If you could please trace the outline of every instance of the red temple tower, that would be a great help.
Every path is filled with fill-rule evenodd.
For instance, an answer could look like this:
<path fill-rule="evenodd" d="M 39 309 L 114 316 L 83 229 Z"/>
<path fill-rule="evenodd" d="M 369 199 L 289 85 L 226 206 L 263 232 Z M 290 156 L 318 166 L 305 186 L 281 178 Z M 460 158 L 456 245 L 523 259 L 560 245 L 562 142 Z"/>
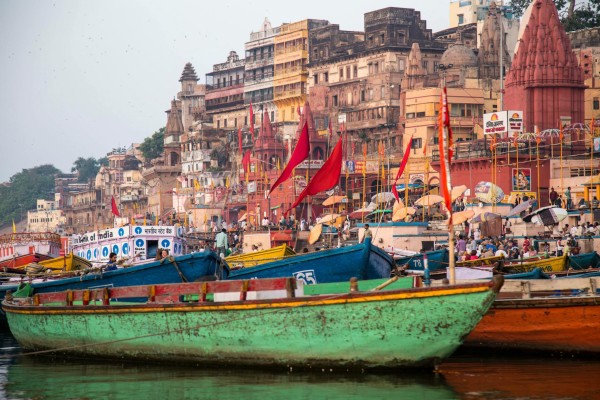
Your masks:
<path fill-rule="evenodd" d="M 570 117 L 572 122 L 584 122 L 584 86 L 583 74 L 559 18 L 555 3 L 551 0 L 534 0 L 523 16 L 519 41 L 512 65 L 506 77 L 506 84 L 504 109 L 513 110 L 523 110 L 526 131 L 533 132 L 536 126 L 541 130 L 557 127 L 561 117 Z"/>

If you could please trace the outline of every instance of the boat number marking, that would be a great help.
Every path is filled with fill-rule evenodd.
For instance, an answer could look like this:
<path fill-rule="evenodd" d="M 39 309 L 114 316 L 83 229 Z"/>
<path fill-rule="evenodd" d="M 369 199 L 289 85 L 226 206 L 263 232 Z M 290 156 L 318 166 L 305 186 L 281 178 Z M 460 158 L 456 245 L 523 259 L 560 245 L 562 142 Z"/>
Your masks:
<path fill-rule="evenodd" d="M 317 280 L 315 275 L 314 270 L 308 270 L 304 271 L 300 271 L 293 273 L 293 275 L 297 280 L 301 280 L 302 281 L 306 284 L 316 284 Z"/>

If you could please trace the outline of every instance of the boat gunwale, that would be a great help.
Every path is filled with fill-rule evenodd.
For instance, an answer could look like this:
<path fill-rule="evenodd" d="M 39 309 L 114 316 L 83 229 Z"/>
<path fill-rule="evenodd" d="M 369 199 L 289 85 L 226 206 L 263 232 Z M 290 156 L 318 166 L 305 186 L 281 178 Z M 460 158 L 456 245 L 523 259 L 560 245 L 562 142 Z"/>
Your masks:
<path fill-rule="evenodd" d="M 45 304 L 35 305 L 24 302 L 18 302 L 4 300 L 1 304 L 5 313 L 28 314 L 87 314 L 100 313 L 104 314 L 133 312 L 138 313 L 196 311 L 221 311 L 255 309 L 292 308 L 341 304 L 363 303 L 446 296 L 491 291 L 498 293 L 503 283 L 502 277 L 494 277 L 493 280 L 476 283 L 459 284 L 440 287 L 421 287 L 386 291 L 352 292 L 340 294 L 315 295 L 300 297 L 290 297 L 271 299 L 245 300 L 216 302 L 193 302 L 163 303 L 159 302 L 121 305 L 114 303 L 107 305 L 43 305 Z"/>

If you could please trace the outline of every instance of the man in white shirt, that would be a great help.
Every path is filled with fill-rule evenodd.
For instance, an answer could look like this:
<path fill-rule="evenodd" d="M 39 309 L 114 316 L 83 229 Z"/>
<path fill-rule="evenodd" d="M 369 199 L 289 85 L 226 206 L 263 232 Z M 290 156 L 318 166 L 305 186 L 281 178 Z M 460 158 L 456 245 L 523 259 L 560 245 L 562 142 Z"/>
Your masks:
<path fill-rule="evenodd" d="M 479 229 L 480 228 L 475 228 L 473 232 L 473 236 L 475 241 L 479 241 L 481 238 L 481 233 Z"/>
<path fill-rule="evenodd" d="M 576 235 L 577 237 L 578 231 L 578 226 L 573 226 L 572 228 L 571 226 L 570 232 L 571 236 L 575 237 Z"/>
<path fill-rule="evenodd" d="M 505 259 L 508 258 L 508 255 L 504 249 L 504 247 L 503 245 L 499 245 L 498 249 L 495 253 L 495 256 L 503 256 Z"/>

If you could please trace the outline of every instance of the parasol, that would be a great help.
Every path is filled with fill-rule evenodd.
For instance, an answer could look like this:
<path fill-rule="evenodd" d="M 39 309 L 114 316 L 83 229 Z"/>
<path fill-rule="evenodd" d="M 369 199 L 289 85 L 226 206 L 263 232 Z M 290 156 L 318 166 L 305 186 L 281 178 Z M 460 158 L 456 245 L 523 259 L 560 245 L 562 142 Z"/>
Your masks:
<path fill-rule="evenodd" d="M 479 214 L 472 218 L 470 222 L 473 223 L 478 223 L 490 221 L 496 219 L 501 218 L 501 215 L 495 213 L 489 212 L 484 212 Z"/>
<path fill-rule="evenodd" d="M 405 207 L 404 202 L 403 204 L 402 200 L 398 200 L 394 203 L 393 207 L 393 211 L 394 213 L 398 211 L 400 209 Z"/>
<path fill-rule="evenodd" d="M 437 195 L 427 195 L 418 199 L 415 203 L 415 205 L 426 206 L 430 206 L 439 203 L 443 202 L 444 200 L 441 196 Z"/>
<path fill-rule="evenodd" d="M 463 211 L 457 212 L 452 214 L 453 225 L 456 225 L 461 224 L 474 216 L 474 211 L 471 209 Z"/>
<path fill-rule="evenodd" d="M 320 224 L 324 224 L 329 223 L 336 220 L 339 216 L 340 218 L 340 214 L 328 214 L 321 218 L 318 222 Z"/>
<path fill-rule="evenodd" d="M 531 205 L 531 201 L 527 200 L 522 202 L 516 206 L 511 209 L 506 216 L 509 217 L 509 216 L 518 215 L 522 212 L 527 210 Z"/>
<path fill-rule="evenodd" d="M 383 193 L 378 193 L 372 197 L 371 201 L 374 203 L 385 203 L 395 201 L 396 199 L 393 193 L 391 192 L 381 192 Z"/>
<path fill-rule="evenodd" d="M 556 224 L 564 219 L 568 216 L 567 210 L 560 208 L 556 206 L 547 206 L 536 210 L 522 218 L 524 222 L 531 222 L 536 223 L 540 225 L 549 226 Z"/>
<path fill-rule="evenodd" d="M 466 192 L 467 188 L 467 186 L 465 185 L 461 185 L 459 186 L 453 187 L 451 193 L 451 197 L 452 201 L 454 201 L 464 194 Z"/>
<path fill-rule="evenodd" d="M 322 204 L 325 206 L 331 206 L 335 204 L 340 203 L 347 197 L 344 196 L 336 195 L 328 197 L 326 200 L 324 200 Z"/>
<path fill-rule="evenodd" d="M 405 219 L 407 215 L 413 215 L 416 213 L 416 209 L 412 207 L 403 207 L 393 212 L 392 221 L 394 222 L 401 221 Z"/>

